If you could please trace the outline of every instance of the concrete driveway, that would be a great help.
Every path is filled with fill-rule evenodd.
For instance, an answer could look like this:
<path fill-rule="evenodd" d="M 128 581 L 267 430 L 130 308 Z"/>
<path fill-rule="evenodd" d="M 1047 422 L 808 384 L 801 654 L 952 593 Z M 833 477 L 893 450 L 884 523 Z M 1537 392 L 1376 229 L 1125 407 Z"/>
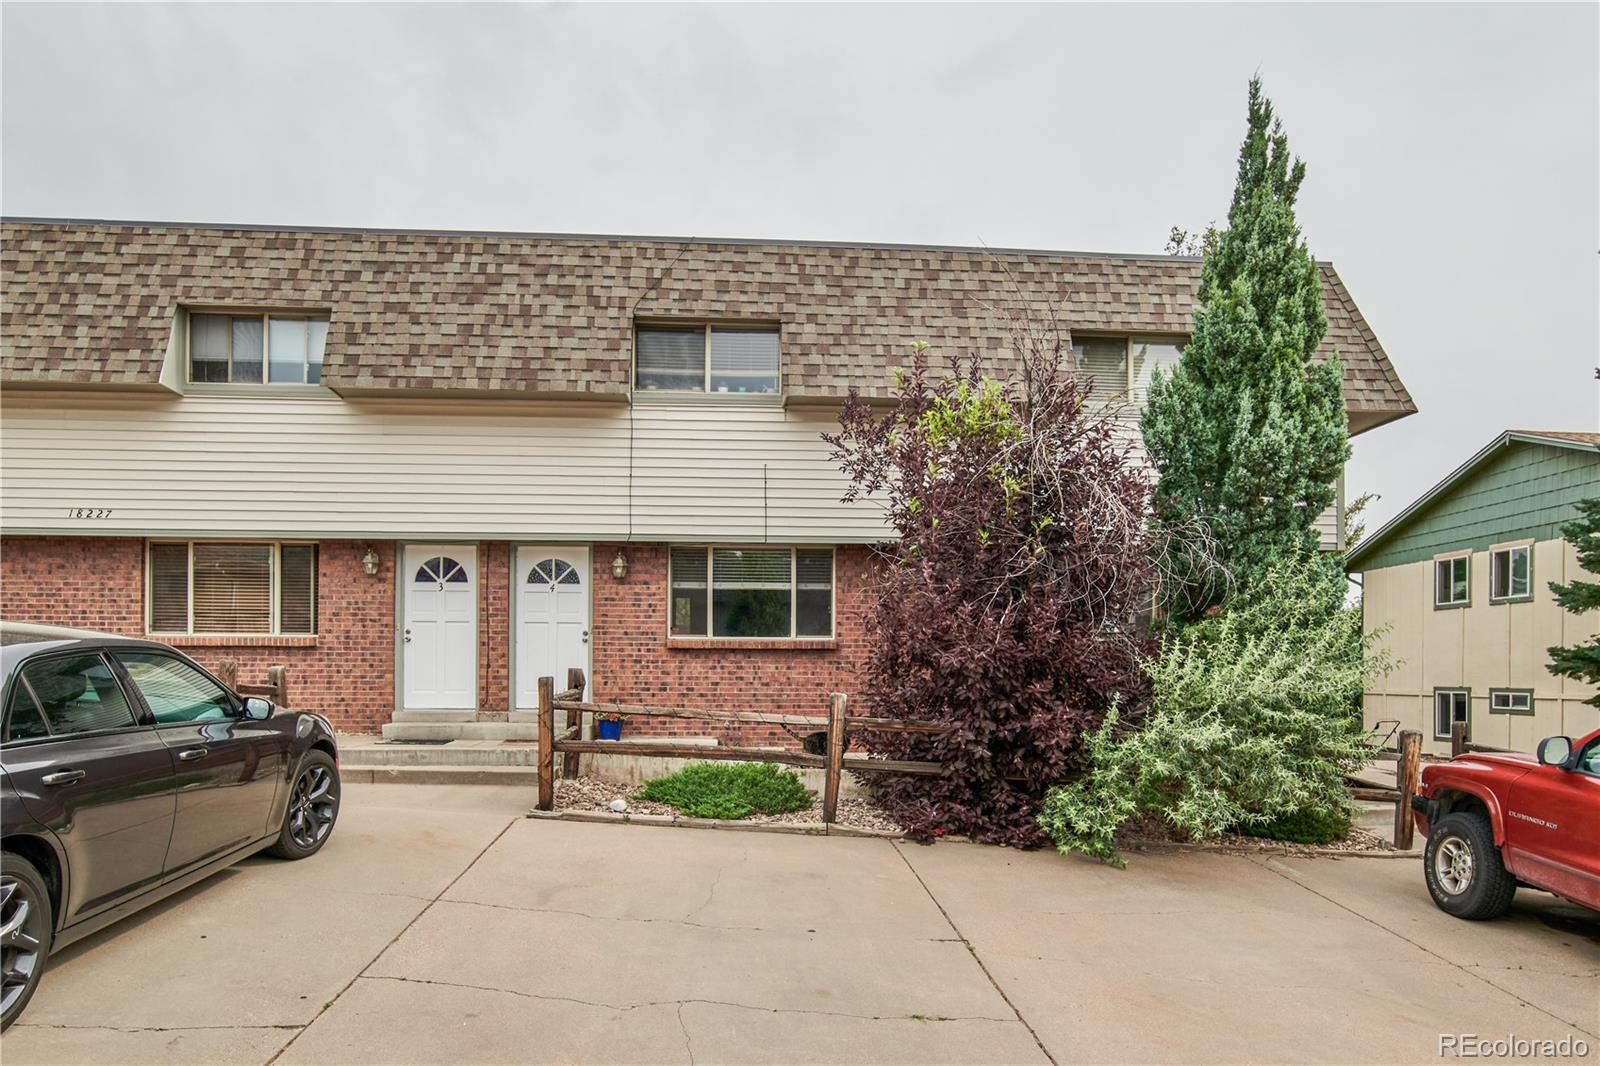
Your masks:
<path fill-rule="evenodd" d="M 1136 855 L 1125 872 L 1062 857 L 956 844 L 924 848 L 873 840 L 526 821 L 529 793 L 517 788 L 350 785 L 336 836 L 318 857 L 298 864 L 254 859 L 60 955 L 24 1019 L 3 1038 L 3 1061 L 125 1063 L 911 1062 L 1438 1062 L 1440 1034 L 1586 1040 L 1592 1061 L 1600 1044 L 1600 920 L 1536 892 L 1524 892 L 1509 919 L 1466 924 L 1439 913 L 1425 896 L 1416 859 L 1286 860 L 1191 854 Z"/>

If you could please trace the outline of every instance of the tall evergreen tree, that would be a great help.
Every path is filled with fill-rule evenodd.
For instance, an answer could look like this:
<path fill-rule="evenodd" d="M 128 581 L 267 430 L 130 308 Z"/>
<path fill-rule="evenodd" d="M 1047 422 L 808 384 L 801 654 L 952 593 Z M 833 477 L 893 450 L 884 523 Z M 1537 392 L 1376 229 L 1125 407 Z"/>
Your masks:
<path fill-rule="evenodd" d="M 1580 517 L 1562 526 L 1562 533 L 1566 540 L 1575 546 L 1580 567 L 1591 573 L 1600 574 L 1600 497 L 1579 501 Z M 1555 674 L 1574 678 L 1595 685 L 1600 685 L 1600 634 L 1585 643 L 1565 647 L 1555 646 L 1548 649 L 1551 659 L 1550 671 Z M 1565 584 L 1551 582 L 1549 586 L 1561 607 L 1576 615 L 1600 609 L 1600 582 L 1575 581 Z M 1600 692 L 1585 702 L 1600 708 Z"/>
<path fill-rule="evenodd" d="M 1143 438 L 1159 476 L 1153 504 L 1158 521 L 1174 530 L 1192 530 L 1197 523 L 1210 531 L 1208 549 L 1240 588 L 1252 585 L 1273 565 L 1314 557 L 1318 550 L 1317 518 L 1334 502 L 1335 482 L 1349 453 L 1340 361 L 1311 362 L 1327 327 L 1316 263 L 1301 235 L 1293 209 L 1306 167 L 1290 155 L 1287 137 L 1256 77 L 1249 84 L 1248 131 L 1240 150 L 1237 182 L 1226 225 L 1205 253 L 1194 331 L 1170 377 L 1153 381 L 1142 421 Z M 1225 596 L 1228 584 L 1198 577 L 1215 571 L 1208 560 L 1185 559 L 1180 536 L 1175 563 L 1193 576 L 1168 609 L 1180 621 L 1198 616 Z"/>

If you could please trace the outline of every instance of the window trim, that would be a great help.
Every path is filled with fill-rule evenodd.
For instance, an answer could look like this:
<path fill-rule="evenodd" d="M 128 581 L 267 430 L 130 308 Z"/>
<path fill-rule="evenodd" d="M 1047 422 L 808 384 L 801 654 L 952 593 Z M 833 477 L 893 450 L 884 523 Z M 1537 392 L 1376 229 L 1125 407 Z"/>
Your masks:
<path fill-rule="evenodd" d="M 1503 604 L 1531 602 L 1535 595 L 1533 541 L 1528 541 L 1494 546 L 1489 549 L 1489 604 Z M 1508 569 L 1507 588 L 1511 587 L 1509 573 L 1513 552 L 1524 552 L 1527 557 L 1527 573 L 1528 587 L 1525 593 L 1498 597 L 1494 595 L 1496 566 L 1496 558 L 1504 555 Z"/>
<path fill-rule="evenodd" d="M 637 399 L 649 397 L 678 400 L 686 398 L 709 399 L 719 402 L 768 403 L 784 397 L 783 348 L 782 323 L 775 320 L 689 319 L 651 318 L 634 319 L 631 342 L 630 393 Z M 775 391 L 761 393 L 714 392 L 711 387 L 711 336 L 714 329 L 772 333 L 778 336 L 779 352 Z M 702 387 L 697 390 L 669 389 L 641 389 L 639 385 L 638 350 L 640 332 L 653 330 L 690 333 L 699 332 L 702 338 Z"/>
<path fill-rule="evenodd" d="M 763 544 L 698 542 L 694 543 L 668 543 L 667 548 L 666 601 L 665 624 L 667 640 L 676 644 L 735 643 L 762 644 L 776 641 L 800 644 L 826 644 L 837 640 L 838 582 L 838 549 L 836 545 L 814 544 Z M 717 635 L 714 631 L 713 607 L 714 577 L 714 554 L 715 550 L 788 550 L 790 554 L 790 622 L 788 636 L 756 636 L 746 637 Z M 685 549 L 702 549 L 706 554 L 706 632 L 702 634 L 676 634 L 672 632 L 672 552 Z M 816 551 L 825 550 L 830 553 L 830 631 L 826 634 L 797 635 L 798 595 L 798 554 L 800 550 Z"/>
<path fill-rule="evenodd" d="M 1434 740 L 1451 740 L 1451 732 L 1447 729 L 1443 734 L 1438 731 L 1439 720 L 1439 696 L 1444 695 L 1461 695 L 1465 697 L 1466 716 L 1463 720 L 1467 723 L 1470 731 L 1472 708 L 1472 691 L 1470 687 L 1452 686 L 1434 687 L 1432 712 Z M 1451 712 L 1451 725 L 1455 722 L 1453 706 Z"/>
<path fill-rule="evenodd" d="M 1192 334 L 1124 333 L 1073 330 L 1074 340 L 1110 342 L 1122 340 L 1124 346 L 1123 365 L 1123 381 L 1116 400 L 1120 405 L 1143 408 L 1144 401 L 1135 397 L 1135 375 L 1133 350 L 1136 345 L 1170 345 L 1182 350 L 1192 338 Z M 1075 373 L 1079 366 L 1075 344 L 1071 352 Z"/>
<path fill-rule="evenodd" d="M 320 542 L 300 539 L 270 540 L 251 538 L 172 538 L 158 537 L 146 539 L 144 563 L 144 627 L 147 635 L 164 639 L 188 637 L 254 639 L 283 637 L 314 638 L 320 634 Z M 268 631 L 250 632 L 196 631 L 194 625 L 194 549 L 196 544 L 223 544 L 268 545 L 272 548 L 269 582 L 270 619 Z M 153 583 L 150 579 L 152 547 L 157 544 L 183 544 L 186 548 L 186 593 L 187 623 L 184 631 L 158 630 L 153 628 Z M 316 549 L 313 576 L 312 614 L 314 627 L 309 633 L 288 633 L 281 630 L 282 552 L 283 547 L 302 545 Z"/>
<path fill-rule="evenodd" d="M 1534 690 L 1530 688 L 1490 688 L 1488 713 L 1514 716 L 1531 717 L 1535 715 L 1535 707 Z M 1495 697 L 1502 696 L 1526 696 L 1528 703 L 1527 709 L 1517 709 L 1509 707 L 1499 709 L 1495 705 Z"/>
<path fill-rule="evenodd" d="M 1470 607 L 1472 602 L 1472 551 L 1452 553 L 1434 557 L 1432 561 L 1432 601 L 1435 610 L 1460 609 Z M 1447 563 L 1452 565 L 1459 560 L 1465 560 L 1466 591 L 1464 600 L 1440 601 L 1439 596 L 1438 567 Z"/>
<path fill-rule="evenodd" d="M 309 351 L 302 362 L 302 378 L 296 382 L 274 382 L 270 380 L 270 320 L 274 318 L 302 321 L 321 321 L 331 323 L 331 310 L 298 308 L 187 306 L 183 308 L 184 384 L 186 389 L 216 390 L 232 391 L 237 389 L 254 390 L 269 387 L 275 389 L 326 390 L 321 381 L 311 382 L 305 380 L 305 372 L 309 365 Z M 195 315 L 209 315 L 245 318 L 258 316 L 262 321 L 262 380 L 258 382 L 212 382 L 196 381 L 193 375 L 192 338 Z M 230 325 L 230 375 L 232 366 L 231 329 Z"/>

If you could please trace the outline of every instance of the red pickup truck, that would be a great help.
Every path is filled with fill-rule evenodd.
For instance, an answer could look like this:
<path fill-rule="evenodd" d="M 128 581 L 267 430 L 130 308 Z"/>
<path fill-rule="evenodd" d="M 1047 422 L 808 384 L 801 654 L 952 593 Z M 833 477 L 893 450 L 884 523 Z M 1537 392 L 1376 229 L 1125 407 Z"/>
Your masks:
<path fill-rule="evenodd" d="M 1592 909 L 1600 910 L 1600 729 L 1574 740 L 1553 736 L 1539 743 L 1537 757 L 1519 753 L 1467 753 L 1422 769 L 1418 794 L 1411 800 L 1418 828 L 1427 835 L 1424 863 L 1426 884 L 1438 907 L 1463 919 L 1489 919 L 1506 913 L 1518 884 L 1542 889 Z"/>

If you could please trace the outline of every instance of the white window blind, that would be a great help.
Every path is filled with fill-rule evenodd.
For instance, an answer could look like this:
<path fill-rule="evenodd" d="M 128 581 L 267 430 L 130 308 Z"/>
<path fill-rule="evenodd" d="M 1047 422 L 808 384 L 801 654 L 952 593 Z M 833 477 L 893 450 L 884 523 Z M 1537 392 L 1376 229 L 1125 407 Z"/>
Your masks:
<path fill-rule="evenodd" d="M 704 391 L 705 386 L 705 332 L 701 329 L 640 329 L 637 333 L 637 387 L 644 390 Z"/>
<path fill-rule="evenodd" d="M 1170 343 L 1146 342 L 1135 339 L 1132 343 L 1131 400 L 1140 406 L 1146 402 L 1149 388 L 1156 370 L 1161 370 L 1164 375 L 1170 376 L 1171 370 L 1181 358 L 1182 345 Z"/>
<path fill-rule="evenodd" d="M 720 329 L 711 329 L 710 388 L 712 392 L 768 394 L 778 392 L 779 351 L 778 332 Z"/>
<path fill-rule="evenodd" d="M 303 315 L 225 314 L 192 313 L 189 317 L 189 343 L 190 381 L 196 383 L 282 384 L 319 383 L 328 329 L 328 319 Z"/>
<path fill-rule="evenodd" d="M 1128 391 L 1127 342 L 1124 338 L 1074 339 L 1074 353 L 1080 380 L 1092 379 L 1089 392 L 1089 402 L 1104 404 L 1120 402 L 1125 399 Z"/>
<path fill-rule="evenodd" d="M 196 633 L 265 633 L 271 631 L 272 545 L 261 544 L 196 543 L 193 547 L 193 626 Z"/>

